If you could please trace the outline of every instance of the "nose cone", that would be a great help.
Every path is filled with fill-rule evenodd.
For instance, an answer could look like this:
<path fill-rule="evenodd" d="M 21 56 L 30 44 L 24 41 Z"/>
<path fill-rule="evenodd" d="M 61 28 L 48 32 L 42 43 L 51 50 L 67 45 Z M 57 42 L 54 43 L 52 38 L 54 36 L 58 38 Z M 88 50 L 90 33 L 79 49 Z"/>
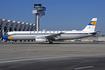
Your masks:
<path fill-rule="evenodd" d="M 2 36 L 2 38 L 8 40 L 8 35 L 6 36 Z"/>

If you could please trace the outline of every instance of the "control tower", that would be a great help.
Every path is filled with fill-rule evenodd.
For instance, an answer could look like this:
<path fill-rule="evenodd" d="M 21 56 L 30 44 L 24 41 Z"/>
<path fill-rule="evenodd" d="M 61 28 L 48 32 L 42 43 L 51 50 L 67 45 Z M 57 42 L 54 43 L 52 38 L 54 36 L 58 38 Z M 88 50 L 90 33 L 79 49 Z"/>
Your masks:
<path fill-rule="evenodd" d="M 45 15 L 46 7 L 43 7 L 42 4 L 34 4 L 34 6 L 35 10 L 33 10 L 33 14 L 35 14 L 35 31 L 40 31 L 40 17 Z"/>

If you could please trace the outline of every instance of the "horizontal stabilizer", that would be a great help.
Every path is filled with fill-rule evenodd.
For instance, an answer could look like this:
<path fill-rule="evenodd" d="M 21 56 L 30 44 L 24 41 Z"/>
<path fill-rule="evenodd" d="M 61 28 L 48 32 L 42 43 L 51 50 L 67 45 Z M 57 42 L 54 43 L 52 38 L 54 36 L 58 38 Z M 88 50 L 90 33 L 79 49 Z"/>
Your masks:
<path fill-rule="evenodd" d="M 90 33 L 91 34 L 96 35 L 94 34 L 98 34 L 102 31 L 98 31 Z"/>

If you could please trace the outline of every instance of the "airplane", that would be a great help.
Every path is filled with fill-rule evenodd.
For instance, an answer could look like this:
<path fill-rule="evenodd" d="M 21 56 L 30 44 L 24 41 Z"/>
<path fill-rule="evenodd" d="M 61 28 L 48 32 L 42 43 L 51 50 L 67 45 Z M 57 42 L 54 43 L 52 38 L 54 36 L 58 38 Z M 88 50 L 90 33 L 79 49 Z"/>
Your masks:
<path fill-rule="evenodd" d="M 97 18 L 93 18 L 91 21 L 83 30 L 79 31 L 74 30 L 70 31 L 65 31 L 67 30 L 63 31 L 17 31 L 7 32 L 7 35 L 5 35 L 1 38 L 8 40 L 35 40 L 37 42 L 49 42 L 50 45 L 51 43 L 52 45 L 53 41 L 60 40 L 69 40 L 78 39 L 91 36 L 95 35 L 100 31 L 95 31 L 96 24 L 97 20 Z"/>

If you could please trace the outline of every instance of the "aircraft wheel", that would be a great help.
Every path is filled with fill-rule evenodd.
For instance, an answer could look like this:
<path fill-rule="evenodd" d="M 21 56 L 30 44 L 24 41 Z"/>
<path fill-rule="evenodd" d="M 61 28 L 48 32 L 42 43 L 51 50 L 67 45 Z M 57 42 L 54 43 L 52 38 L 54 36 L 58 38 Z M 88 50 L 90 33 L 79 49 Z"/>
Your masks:
<path fill-rule="evenodd" d="M 53 44 L 53 42 L 49 42 L 49 44 Z"/>
<path fill-rule="evenodd" d="M 49 40 L 49 44 L 53 44 L 53 41 L 51 40 Z"/>

